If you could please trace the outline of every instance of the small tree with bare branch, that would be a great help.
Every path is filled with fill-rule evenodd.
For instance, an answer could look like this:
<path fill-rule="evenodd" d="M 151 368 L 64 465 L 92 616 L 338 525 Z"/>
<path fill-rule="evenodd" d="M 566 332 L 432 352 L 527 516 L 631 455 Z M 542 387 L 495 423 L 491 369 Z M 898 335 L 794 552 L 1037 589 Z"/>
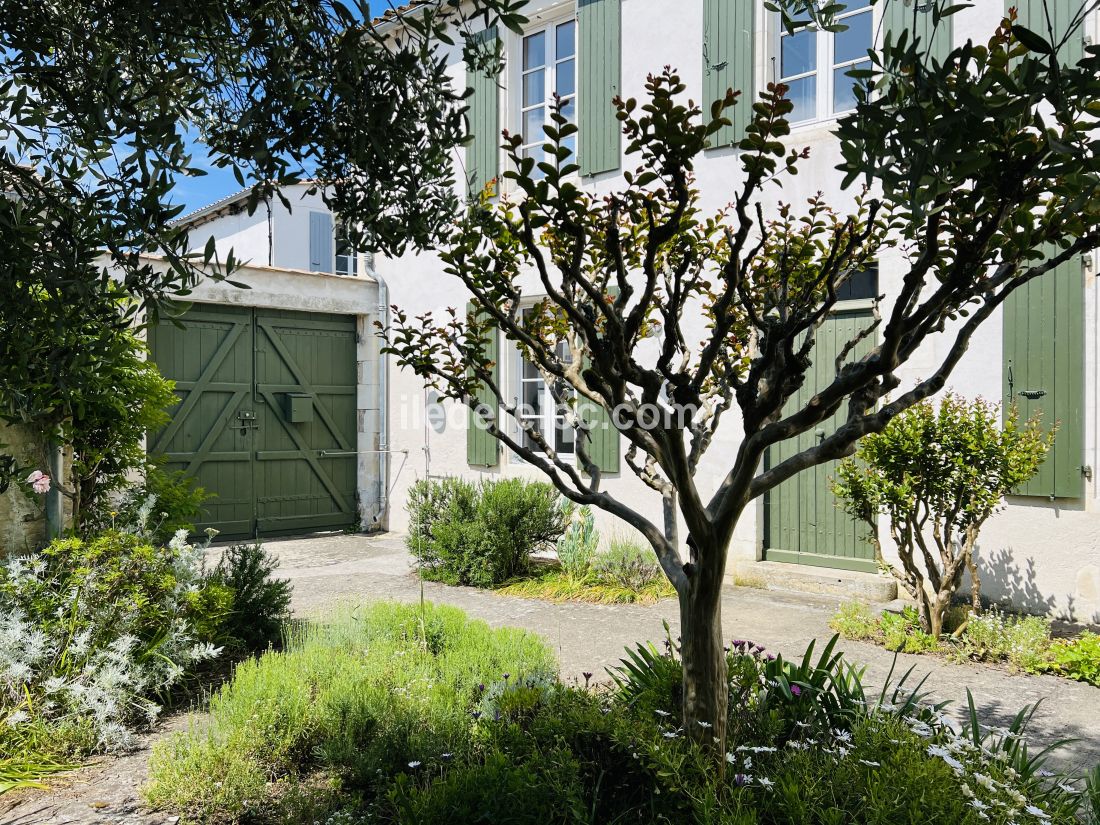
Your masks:
<path fill-rule="evenodd" d="M 1006 19 L 986 45 L 965 44 L 943 64 L 928 61 L 917 42 L 887 43 L 858 96 L 858 109 L 837 124 L 846 187 L 862 184 L 850 214 L 839 214 L 820 197 L 766 211 L 765 189 L 796 173 L 807 152 L 788 148 L 790 103 L 783 85 L 772 84 L 758 96 L 737 160 L 743 173 L 726 209 L 710 216 L 701 212 L 693 167 L 733 105 L 745 105 L 732 90 L 706 113 L 682 96 L 686 88 L 671 68 L 648 78 L 646 101 L 616 101 L 629 156 L 639 161 L 616 191 L 598 200 L 580 189 L 566 140 L 577 128 L 557 115 L 547 130 L 547 162 L 522 156 L 519 137 L 505 135 L 515 193 L 494 203 L 487 193 L 473 205 L 441 254 L 448 274 L 463 281 L 475 312 L 411 318 L 397 310 L 387 349 L 441 392 L 481 413 L 478 420 L 509 449 L 546 474 L 565 497 L 620 517 L 646 536 L 678 595 L 681 618 L 684 726 L 702 742 L 724 749 L 728 696 L 720 601 L 730 536 L 749 502 L 806 468 L 851 454 L 859 437 L 882 430 L 895 415 L 941 390 L 978 327 L 998 309 L 1013 289 L 1098 246 L 1098 162 L 1089 117 L 1100 92 L 1100 56 L 1094 47 L 1078 67 L 1060 67 L 1048 37 L 1018 30 Z M 898 246 L 907 263 L 899 287 L 836 359 L 832 378 L 801 405 L 795 398 L 814 360 L 816 334 L 837 303 L 840 287 L 890 246 Z M 561 456 L 497 381 L 485 341 L 494 329 L 540 370 L 575 434 L 575 456 Z M 625 464 L 663 501 L 664 523 L 606 491 L 591 449 L 592 429 L 609 416 L 626 441 Z M 704 490 L 696 473 L 728 413 L 742 433 L 719 484 Z M 844 421 L 813 446 L 761 470 L 765 450 L 825 423 L 840 410 Z M 904 387 L 897 370 L 932 336 L 948 339 L 941 360 L 923 379 Z M 855 357 L 856 343 L 874 341 L 867 355 Z M 683 545 L 676 534 L 678 520 L 687 528 Z M 784 9 L 808 4 L 787 0 Z"/>

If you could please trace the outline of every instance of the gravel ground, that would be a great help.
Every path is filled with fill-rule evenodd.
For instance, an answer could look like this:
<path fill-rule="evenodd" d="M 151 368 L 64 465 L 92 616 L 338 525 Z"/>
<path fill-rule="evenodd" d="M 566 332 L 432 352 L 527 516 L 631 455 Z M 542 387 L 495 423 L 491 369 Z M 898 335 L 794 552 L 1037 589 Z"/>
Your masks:
<path fill-rule="evenodd" d="M 318 615 L 341 604 L 386 600 L 410 602 L 420 598 L 453 604 L 495 626 L 509 625 L 527 628 L 544 636 L 559 655 L 562 678 L 580 680 L 583 671 L 601 674 L 620 659 L 624 648 L 642 639 L 663 640 L 665 620 L 676 634 L 678 605 L 671 599 L 651 606 L 559 604 L 496 595 L 491 592 L 419 582 L 400 537 L 334 535 L 270 542 L 266 546 L 280 557 L 280 574 L 295 583 L 294 611 L 301 616 Z M 1028 676 L 985 665 L 958 665 L 934 657 L 898 656 L 899 673 L 914 664 L 918 675 L 929 674 L 925 687 L 935 699 L 952 701 L 955 712 L 962 714 L 967 686 L 972 690 L 982 719 L 990 724 L 1007 724 L 1022 706 L 1042 701 L 1033 723 L 1031 738 L 1038 745 L 1069 737 L 1079 740 L 1060 754 L 1058 762 L 1066 768 L 1100 762 L 1100 689 L 1050 676 Z M 175 819 L 141 809 L 137 792 L 147 775 L 148 742 L 138 751 L 123 758 L 109 759 L 50 781 L 49 789 L 0 796 L 0 825 L 70 825 L 74 823 L 118 823 L 122 825 L 163 825 Z M 788 656 L 802 653 L 811 639 L 829 639 L 828 620 L 837 606 L 834 598 L 729 587 L 723 603 L 723 624 L 726 638 L 747 638 Z M 893 655 L 871 643 L 843 642 L 849 658 L 867 665 L 866 682 L 880 685 L 892 667 Z M 169 721 L 168 729 L 186 727 L 186 716 Z"/>

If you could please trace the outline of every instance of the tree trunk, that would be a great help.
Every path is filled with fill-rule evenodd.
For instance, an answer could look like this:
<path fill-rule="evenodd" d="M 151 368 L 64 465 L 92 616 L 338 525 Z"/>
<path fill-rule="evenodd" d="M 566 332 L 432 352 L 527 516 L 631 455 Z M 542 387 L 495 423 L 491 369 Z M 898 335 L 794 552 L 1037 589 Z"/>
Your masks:
<path fill-rule="evenodd" d="M 681 632 L 681 649 L 683 676 L 683 717 L 687 735 L 718 754 L 721 771 L 725 763 L 721 756 L 725 751 L 728 704 L 728 673 L 721 626 L 721 582 L 714 588 L 696 578 L 691 583 L 688 593 L 680 596 Z"/>
<path fill-rule="evenodd" d="M 945 614 L 950 604 L 950 591 L 946 594 L 938 594 L 936 598 L 932 601 L 929 617 L 929 621 L 930 625 L 927 631 L 937 640 L 940 638 L 943 632 L 943 626 Z"/>
<path fill-rule="evenodd" d="M 972 611 L 974 615 L 980 614 L 982 609 L 981 598 L 981 584 L 980 575 L 974 555 L 974 548 L 977 536 L 977 527 L 966 529 L 965 543 L 963 549 L 971 579 L 971 599 Z"/>

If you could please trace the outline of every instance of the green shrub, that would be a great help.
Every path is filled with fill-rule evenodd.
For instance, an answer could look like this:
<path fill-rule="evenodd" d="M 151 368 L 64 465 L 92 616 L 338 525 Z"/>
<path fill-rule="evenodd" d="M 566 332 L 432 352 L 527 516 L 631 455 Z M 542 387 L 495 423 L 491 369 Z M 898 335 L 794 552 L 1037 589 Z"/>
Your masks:
<path fill-rule="evenodd" d="M 293 588 L 290 582 L 273 578 L 279 562 L 263 548 L 260 542 L 230 546 L 226 550 L 207 580 L 229 589 L 233 597 L 232 609 L 221 621 L 221 630 L 227 642 L 240 646 L 245 652 L 254 653 L 280 644 L 284 627 L 291 617 L 290 610 Z"/>
<path fill-rule="evenodd" d="M 49 738 L 62 756 L 79 755 L 91 750 L 120 750 L 129 746 L 134 728 L 146 727 L 157 718 L 159 704 L 175 686 L 219 652 L 213 643 L 222 619 L 232 606 L 232 591 L 202 579 L 202 548 L 188 544 L 183 533 L 159 549 L 132 535 L 110 531 L 92 540 L 72 538 L 54 542 L 36 555 L 8 560 L 0 566 L 0 733 L 1 750 L 34 751 Z"/>
<path fill-rule="evenodd" d="M 1032 616 L 1015 616 L 993 609 L 982 614 L 971 616 L 958 641 L 956 652 L 959 656 L 978 660 L 1005 661 L 1021 671 L 1036 673 L 1047 670 L 1050 659 L 1050 620 L 1044 617 Z"/>
<path fill-rule="evenodd" d="M 412 527 L 406 544 L 419 562 L 422 575 L 451 584 L 493 587 L 527 571 L 531 553 L 552 549 L 567 526 L 568 512 L 557 506 L 557 494 L 549 484 L 518 479 L 490 480 L 475 484 L 455 478 L 417 482 L 410 492 L 408 507 Z"/>
<path fill-rule="evenodd" d="M 918 653 L 933 651 L 939 649 L 939 643 L 936 637 L 923 631 L 916 609 L 910 606 L 905 606 L 900 613 L 884 613 L 880 618 L 879 625 L 884 647 L 895 652 Z"/>
<path fill-rule="evenodd" d="M 594 518 L 591 507 L 587 506 L 576 508 L 564 498 L 562 502 L 563 514 L 568 520 L 568 525 L 557 542 L 557 557 L 566 575 L 572 579 L 579 581 L 585 579 L 589 573 L 599 545 L 599 534 L 594 527 Z"/>
<path fill-rule="evenodd" d="M 395 776 L 416 771 L 409 764 L 456 759 L 476 744 L 471 736 L 472 712 L 487 687 L 506 677 L 516 683 L 546 678 L 556 671 L 553 656 L 541 640 L 515 629 L 492 630 L 484 622 L 468 620 L 460 610 L 447 607 L 377 604 L 361 612 L 344 613 L 324 623 L 301 628 L 288 642 L 288 649 L 241 663 L 232 682 L 211 698 L 209 724 L 169 738 L 154 750 L 147 796 L 154 804 L 192 813 L 196 818 L 235 822 L 273 806 L 283 787 L 266 785 L 271 780 L 295 783 L 316 770 L 338 777 L 345 788 L 382 791 Z M 216 786 L 207 780 L 212 773 L 222 781 Z"/>
<path fill-rule="evenodd" d="M 640 590 L 626 587 L 616 582 L 597 578 L 591 574 L 579 580 L 558 569 L 550 569 L 534 570 L 531 574 L 507 582 L 496 591 L 501 594 L 525 598 L 534 598 L 557 602 L 580 602 L 598 604 L 651 604 L 665 598 L 675 597 L 676 593 L 670 582 L 662 575 Z"/>
<path fill-rule="evenodd" d="M 1073 679 L 1100 686 L 1100 635 L 1086 631 L 1076 638 L 1070 639 L 1060 639 L 1053 642 L 1050 649 L 1050 656 L 1055 672 Z"/>
<path fill-rule="evenodd" d="M 619 537 L 611 539 L 609 548 L 595 557 L 592 566 L 593 573 L 598 579 L 612 583 L 634 591 L 641 591 L 663 577 L 663 573 L 653 551 L 632 540 Z"/>
<path fill-rule="evenodd" d="M 193 531 L 195 522 L 201 517 L 203 504 L 214 496 L 196 483 L 194 478 L 183 471 L 167 471 L 157 462 L 150 462 L 146 467 L 143 481 L 126 489 L 123 495 L 113 505 L 113 511 L 97 513 L 95 521 L 89 524 L 90 528 L 103 530 L 112 528 L 137 534 L 158 545 L 166 545 L 179 530 Z"/>
<path fill-rule="evenodd" d="M 890 571 L 918 605 L 921 629 L 937 639 L 944 633 L 944 618 L 966 572 L 970 573 L 972 606 L 980 611 L 980 578 L 973 554 L 982 526 L 1000 507 L 1005 497 L 1037 472 L 1053 442 L 1053 434 L 1042 431 L 1037 416 L 1021 424 L 1015 407 L 1008 409 L 1003 417 L 998 406 L 980 399 L 969 400 L 947 393 L 937 405 L 930 401 L 920 402 L 892 419 L 882 431 L 861 438 L 857 454 L 839 464 L 833 491 L 848 514 L 867 524 L 879 564 Z M 879 530 L 880 517 L 887 516 L 891 540 L 899 547 L 900 571 L 883 560 Z"/>
<path fill-rule="evenodd" d="M 867 603 L 856 600 L 841 603 L 837 613 L 830 619 L 829 626 L 845 638 L 855 640 L 880 640 L 882 634 L 880 616 L 874 612 Z"/>

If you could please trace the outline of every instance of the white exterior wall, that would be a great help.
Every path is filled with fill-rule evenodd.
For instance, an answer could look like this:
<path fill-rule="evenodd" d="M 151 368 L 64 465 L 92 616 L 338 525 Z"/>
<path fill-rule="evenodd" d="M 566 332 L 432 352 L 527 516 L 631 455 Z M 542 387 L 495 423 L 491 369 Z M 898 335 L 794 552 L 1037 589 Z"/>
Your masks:
<path fill-rule="evenodd" d="M 276 197 L 267 202 L 259 201 L 253 214 L 248 214 L 243 203 L 227 208 L 195 225 L 190 231 L 189 241 L 193 249 L 202 250 L 210 237 L 214 238 L 218 256 L 222 261 L 231 250 L 238 261 L 257 266 L 269 266 L 284 269 L 310 271 L 309 228 L 311 211 L 330 213 L 320 193 L 309 193 L 307 183 L 282 190 L 290 205 L 289 209 Z"/>
<path fill-rule="evenodd" d="M 242 210 L 233 214 L 225 214 L 198 226 L 190 231 L 189 240 L 191 247 L 200 250 L 204 248 L 207 241 L 211 236 L 215 239 L 215 246 L 220 260 L 224 261 L 227 254 L 231 249 L 236 259 L 258 266 L 266 266 L 272 263 L 269 259 L 269 239 L 267 213 L 262 202 L 254 214 L 248 215 L 246 211 Z"/>
<path fill-rule="evenodd" d="M 1051 502 L 1040 499 L 1015 499 L 986 525 L 980 543 L 979 555 L 985 594 L 1030 610 L 1100 622 L 1100 507 L 1095 483 L 1088 482 L 1084 500 Z M 394 530 L 408 526 L 403 504 L 409 484 L 426 473 L 423 457 L 428 449 L 431 475 L 523 475 L 537 478 L 540 474 L 504 453 L 498 468 L 480 471 L 466 466 L 465 410 L 449 404 L 446 429 L 442 434 L 424 426 L 424 386 L 413 374 L 389 365 L 390 445 L 409 452 L 410 464 L 389 478 L 394 490 L 389 525 Z M 668 65 L 678 68 L 688 88 L 685 97 L 702 98 L 702 1 L 690 0 L 672 5 L 661 0 L 622 0 L 623 96 L 644 99 L 646 75 Z M 391 301 L 412 316 L 431 311 L 439 318 L 448 306 L 464 310 L 468 295 L 458 281 L 444 274 L 435 254 L 420 254 L 376 262 L 378 273 L 388 281 Z M 784 179 L 783 188 L 766 190 L 772 208 L 779 199 L 798 205 L 822 189 L 831 205 L 843 211 L 852 203 L 852 192 L 839 192 L 839 151 L 828 122 L 796 126 L 787 142 L 792 147 L 810 147 L 811 154 L 796 177 Z M 1001 392 L 1001 322 L 998 314 L 974 338 L 969 351 L 949 382 L 949 388 L 963 395 L 999 400 Z M 1098 421 L 1100 342 L 1096 333 L 1100 301 L 1094 268 L 1087 274 L 1086 348 L 1086 463 L 1100 468 Z M 734 149 L 708 152 L 696 167 L 704 212 L 718 209 L 731 200 L 741 173 Z M 704 495 L 714 489 L 730 462 L 741 433 L 734 410 L 730 412 L 700 469 L 698 483 Z M 1002 16 L 1003 0 L 974 0 L 973 6 L 953 16 L 956 41 L 988 39 Z M 659 520 L 660 504 L 657 495 L 641 484 L 624 464 L 621 475 L 606 479 L 605 487 L 634 508 Z M 761 558 L 762 501 L 757 501 L 740 521 L 729 554 L 740 562 Z M 904 382 L 912 382 L 927 374 L 948 350 L 950 338 L 941 334 L 899 372 Z M 771 75 L 769 16 L 757 12 L 757 86 Z M 904 272 L 900 253 L 888 249 L 880 259 L 880 287 L 889 300 Z M 619 172 L 580 181 L 595 195 L 623 185 Z M 513 99 L 506 89 L 502 94 L 501 126 L 517 131 Z M 536 22 L 541 12 L 555 16 L 563 4 L 535 0 L 524 12 Z M 598 525 L 605 535 L 629 530 L 620 522 L 598 512 Z M 451 51 L 452 75 L 462 85 L 465 73 L 458 51 Z M 517 55 L 518 36 L 505 34 L 506 53 Z M 507 88 L 516 84 L 507 67 L 502 79 Z M 1096 42 L 1096 20 L 1090 20 L 1088 32 Z M 511 360 L 503 361 L 506 372 L 512 374 Z M 633 158 L 625 158 L 624 167 L 634 168 Z M 701 318 L 695 334 L 703 335 Z"/>

